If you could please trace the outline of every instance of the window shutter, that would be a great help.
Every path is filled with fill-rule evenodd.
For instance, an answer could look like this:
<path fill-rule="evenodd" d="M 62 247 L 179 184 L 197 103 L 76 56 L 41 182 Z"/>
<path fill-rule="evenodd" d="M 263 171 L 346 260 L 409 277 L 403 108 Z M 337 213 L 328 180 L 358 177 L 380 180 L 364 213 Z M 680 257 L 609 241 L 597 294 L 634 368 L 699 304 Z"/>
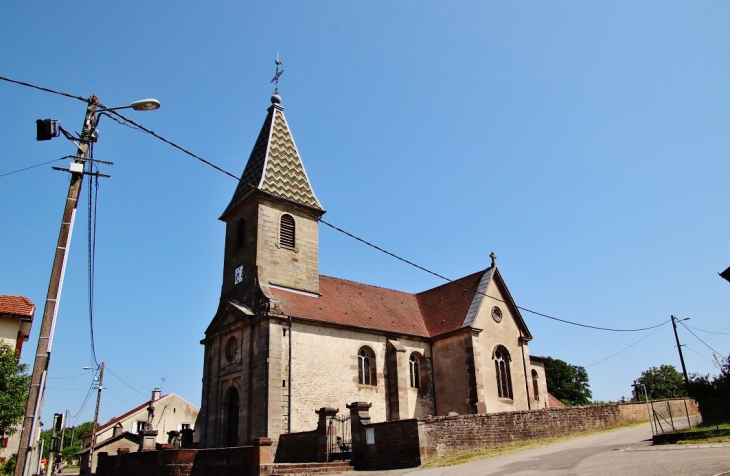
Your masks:
<path fill-rule="evenodd" d="M 293 217 L 290 215 L 286 214 L 281 217 L 280 224 L 280 245 L 285 247 L 294 248 L 295 246 L 295 223 Z"/>

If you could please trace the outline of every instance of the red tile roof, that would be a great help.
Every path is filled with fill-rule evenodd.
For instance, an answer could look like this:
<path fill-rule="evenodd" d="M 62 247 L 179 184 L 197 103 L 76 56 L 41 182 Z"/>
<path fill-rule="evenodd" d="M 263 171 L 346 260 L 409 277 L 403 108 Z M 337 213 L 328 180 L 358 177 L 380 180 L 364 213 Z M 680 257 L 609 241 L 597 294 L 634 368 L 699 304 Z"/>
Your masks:
<path fill-rule="evenodd" d="M 29 318 L 32 320 L 35 310 L 35 306 L 28 298 L 21 296 L 0 295 L 0 314 L 9 314 Z"/>
<path fill-rule="evenodd" d="M 283 312 L 296 317 L 328 323 L 392 332 L 409 335 L 427 337 L 429 334 L 424 323 L 415 295 L 407 293 L 326 276 L 320 276 L 319 285 L 321 297 L 315 297 L 271 287 L 271 291 L 281 303 Z"/>
<path fill-rule="evenodd" d="M 548 407 L 551 408 L 566 408 L 567 406 L 558 399 L 552 395 L 553 394 L 548 393 Z"/>
<path fill-rule="evenodd" d="M 343 325 L 421 337 L 432 337 L 461 328 L 476 293 L 478 284 L 485 271 L 481 271 L 430 290 L 417 294 L 412 294 L 327 276 L 320 276 L 319 284 L 321 296 L 317 297 L 276 288 L 270 288 L 276 299 L 280 301 L 284 313 L 300 318 L 339 325 Z"/>
<path fill-rule="evenodd" d="M 442 334 L 461 328 L 476 293 L 478 285 L 485 271 L 481 271 L 420 293 L 416 295 L 426 326 L 431 336 Z"/>

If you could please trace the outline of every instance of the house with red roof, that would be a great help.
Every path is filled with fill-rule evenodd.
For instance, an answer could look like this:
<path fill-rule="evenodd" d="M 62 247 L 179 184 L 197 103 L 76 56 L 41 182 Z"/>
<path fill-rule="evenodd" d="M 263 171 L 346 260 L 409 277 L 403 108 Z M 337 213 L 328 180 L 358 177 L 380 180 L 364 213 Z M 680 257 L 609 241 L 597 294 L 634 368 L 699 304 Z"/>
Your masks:
<path fill-rule="evenodd" d="M 35 305 L 27 298 L 23 296 L 0 295 L 0 341 L 15 348 L 20 355 L 22 349 L 23 343 L 28 341 L 35 310 Z"/>
<path fill-rule="evenodd" d="M 238 186 L 220 218 L 226 225 L 222 288 L 219 308 L 205 332 L 202 400 L 198 429 L 201 448 L 227 447 L 248 444 L 260 437 L 273 438 L 275 448 L 280 434 L 313 430 L 319 421 L 315 410 L 326 407 L 343 409 L 351 402 L 369 402 L 372 422 L 457 414 L 477 414 L 545 408 L 548 402 L 544 366 L 530 358 L 529 346 L 532 336 L 502 276 L 493 253 L 478 271 L 440 286 L 414 294 L 318 274 L 318 224 L 325 211 L 314 192 L 285 117 L 280 97 L 275 94 Z"/>
<path fill-rule="evenodd" d="M 36 306 L 27 298 L 23 296 L 0 295 L 0 342 L 15 349 L 19 356 L 22 350 L 23 343 L 28 341 Z M 0 435 L 0 462 L 17 453 L 20 442 L 20 425 L 12 435 Z"/>

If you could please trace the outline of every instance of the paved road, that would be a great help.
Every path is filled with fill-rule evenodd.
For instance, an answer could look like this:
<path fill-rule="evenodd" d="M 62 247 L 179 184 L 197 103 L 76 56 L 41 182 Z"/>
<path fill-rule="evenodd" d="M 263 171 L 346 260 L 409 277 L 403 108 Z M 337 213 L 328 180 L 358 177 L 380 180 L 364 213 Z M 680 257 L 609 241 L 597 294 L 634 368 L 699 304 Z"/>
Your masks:
<path fill-rule="evenodd" d="M 588 475 L 605 476 L 632 475 L 650 476 L 657 475 L 708 475 L 730 474 L 730 444 L 700 445 L 679 445 L 651 446 L 651 429 L 648 425 L 614 431 L 484 460 L 443 468 L 398 470 L 378 472 L 357 472 L 356 475 L 389 476 L 457 476 L 516 475 L 521 476 L 544 475 Z"/>

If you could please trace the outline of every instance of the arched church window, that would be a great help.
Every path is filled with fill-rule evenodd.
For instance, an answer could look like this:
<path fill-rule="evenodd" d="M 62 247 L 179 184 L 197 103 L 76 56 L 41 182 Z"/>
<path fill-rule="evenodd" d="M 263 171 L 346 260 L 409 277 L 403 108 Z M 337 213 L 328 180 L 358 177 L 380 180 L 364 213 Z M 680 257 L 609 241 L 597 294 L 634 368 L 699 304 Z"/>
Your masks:
<path fill-rule="evenodd" d="M 245 219 L 241 218 L 238 222 L 236 227 L 235 238 L 235 251 L 239 251 L 245 248 Z"/>
<path fill-rule="evenodd" d="M 228 397 L 227 402 L 226 435 L 226 443 L 228 447 L 234 447 L 238 446 L 239 407 L 239 393 L 235 388 L 231 388 Z"/>
<path fill-rule="evenodd" d="M 509 362 L 510 360 L 510 355 L 506 348 L 502 346 L 498 346 L 494 352 L 494 358 L 497 382 L 498 394 L 501 398 L 513 399 L 513 395 Z"/>
<path fill-rule="evenodd" d="M 280 220 L 280 242 L 279 242 L 282 247 L 295 248 L 295 222 L 292 216 L 288 214 L 283 214 Z"/>
<path fill-rule="evenodd" d="M 412 353 L 409 360 L 410 374 L 410 387 L 415 388 L 421 388 L 420 364 L 420 360 L 416 354 L 417 353 Z"/>
<path fill-rule="evenodd" d="M 533 391 L 535 400 L 539 400 L 539 391 L 538 378 L 538 374 L 536 370 L 532 369 L 531 373 L 532 375 Z"/>
<path fill-rule="evenodd" d="M 377 385 L 376 376 L 376 372 L 375 357 L 373 351 L 367 347 L 362 347 L 358 353 L 358 383 L 364 385 Z"/>

